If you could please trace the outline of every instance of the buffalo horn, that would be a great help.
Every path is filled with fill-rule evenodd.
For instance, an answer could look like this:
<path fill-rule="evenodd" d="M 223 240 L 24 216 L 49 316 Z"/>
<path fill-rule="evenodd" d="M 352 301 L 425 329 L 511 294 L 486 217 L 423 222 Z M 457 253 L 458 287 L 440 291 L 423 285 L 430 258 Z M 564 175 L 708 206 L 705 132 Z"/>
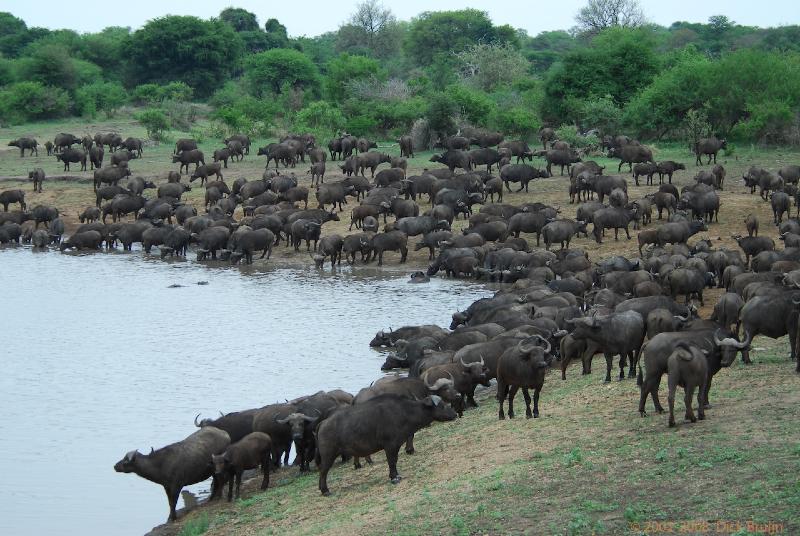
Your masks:
<path fill-rule="evenodd" d="M 537 335 L 537 337 L 541 340 L 547 345 L 545 349 L 544 348 L 544 353 L 549 353 L 551 349 L 551 345 L 548 340 L 542 337 Z"/>
<path fill-rule="evenodd" d="M 454 386 L 454 380 L 446 378 L 438 378 L 433 385 L 429 385 L 426 380 L 426 386 L 428 387 L 429 391 L 433 392 L 437 391 L 442 388 L 448 386 Z M 452 374 L 451 377 L 452 379 Z"/>
<path fill-rule="evenodd" d="M 198 423 L 198 419 L 200 415 L 200 413 L 198 413 L 194 420 L 194 423 L 196 427 L 201 427 L 200 423 Z"/>

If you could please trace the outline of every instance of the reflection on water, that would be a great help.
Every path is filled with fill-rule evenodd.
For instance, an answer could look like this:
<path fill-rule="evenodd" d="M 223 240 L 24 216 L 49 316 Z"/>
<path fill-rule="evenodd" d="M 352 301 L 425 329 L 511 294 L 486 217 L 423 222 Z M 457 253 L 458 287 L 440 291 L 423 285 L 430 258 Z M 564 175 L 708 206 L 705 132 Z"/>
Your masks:
<path fill-rule="evenodd" d="M 452 312 L 489 293 L 483 286 L 438 279 L 422 285 L 407 284 L 405 274 L 392 276 L 365 270 L 321 274 L 308 268 L 233 268 L 222 264 L 210 267 L 190 262 L 167 263 L 133 254 L 64 255 L 56 252 L 33 253 L 27 248 L 0 249 L 0 283 L 4 289 L 3 306 L 4 355 L 0 391 L 4 420 L 0 443 L 0 470 L 6 483 L 0 493 L 6 514 L 0 517 L 0 534 L 140 534 L 166 519 L 168 508 L 162 488 L 135 476 L 116 474 L 111 466 L 132 448 L 145 452 L 183 438 L 194 430 L 192 420 L 198 412 L 211 416 L 289 399 L 323 389 L 342 388 L 353 393 L 377 378 L 383 358 L 367 346 L 378 329 L 425 322 L 448 326 Z"/>

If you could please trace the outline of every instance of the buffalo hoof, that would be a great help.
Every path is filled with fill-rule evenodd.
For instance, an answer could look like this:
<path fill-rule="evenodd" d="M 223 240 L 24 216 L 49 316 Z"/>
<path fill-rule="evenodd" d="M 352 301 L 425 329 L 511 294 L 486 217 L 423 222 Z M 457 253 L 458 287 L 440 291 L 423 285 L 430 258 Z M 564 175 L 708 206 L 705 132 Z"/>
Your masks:
<path fill-rule="evenodd" d="M 399 484 L 402 479 L 403 478 L 399 475 L 396 476 L 389 481 L 393 484 Z"/>
<path fill-rule="evenodd" d="M 642 418 L 647 417 L 647 413 L 644 411 L 640 411 L 640 415 Z"/>
<path fill-rule="evenodd" d="M 415 449 L 406 449 L 406 454 L 411 455 L 415 454 Z"/>
<path fill-rule="evenodd" d="M 535 418 L 539 418 L 540 415 L 539 412 L 534 412 L 533 417 Z"/>
<path fill-rule="evenodd" d="M 674 421 L 670 421 L 668 425 L 671 428 L 676 426 L 676 423 Z"/>
<path fill-rule="evenodd" d="M 663 414 L 665 410 L 662 408 L 657 408 L 656 411 L 659 414 Z"/>
<path fill-rule="evenodd" d="M 526 413 L 526 419 L 531 419 L 533 417 L 531 413 Z"/>
<path fill-rule="evenodd" d="M 331 494 L 329 490 L 323 490 L 325 491 L 321 491 L 321 494 L 326 497 L 330 496 Z"/>
<path fill-rule="evenodd" d="M 604 379 L 604 383 L 611 383 L 611 380 L 609 378 L 605 378 L 607 379 Z"/>
<path fill-rule="evenodd" d="M 505 415 L 501 415 L 503 414 L 499 415 L 499 420 L 504 420 L 506 419 Z"/>

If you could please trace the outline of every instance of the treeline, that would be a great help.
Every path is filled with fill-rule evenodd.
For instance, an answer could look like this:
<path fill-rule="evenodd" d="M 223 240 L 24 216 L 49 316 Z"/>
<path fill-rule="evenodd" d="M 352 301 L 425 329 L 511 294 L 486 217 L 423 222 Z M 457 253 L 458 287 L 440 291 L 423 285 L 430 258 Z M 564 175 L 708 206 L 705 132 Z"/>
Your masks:
<path fill-rule="evenodd" d="M 676 22 L 668 28 L 646 24 L 635 27 L 611 27 L 590 32 L 558 31 L 529 36 L 522 30 L 495 25 L 484 12 L 472 9 L 444 12 L 426 12 L 406 23 L 374 0 L 366 0 L 336 32 L 313 37 L 290 38 L 281 22 L 271 18 L 262 27 L 253 13 L 230 7 L 210 21 L 188 16 L 168 16 L 153 20 L 134 32 L 117 26 L 92 34 L 27 27 L 23 20 L 0 12 L 0 120 L 8 124 L 73 115 L 93 117 L 101 113 L 111 115 L 126 104 L 148 107 L 141 117 L 153 137 L 193 122 L 195 112 L 188 102 L 207 102 L 215 123 L 228 130 L 263 135 L 291 130 L 309 131 L 324 137 L 340 130 L 382 138 L 412 131 L 418 144 L 471 123 L 530 140 L 542 125 L 561 127 L 565 135 L 597 129 L 600 133 L 626 132 L 644 139 L 686 139 L 709 133 L 741 140 L 770 143 L 800 143 L 800 25 L 766 29 L 739 25 L 722 16 L 712 17 L 707 24 Z"/>

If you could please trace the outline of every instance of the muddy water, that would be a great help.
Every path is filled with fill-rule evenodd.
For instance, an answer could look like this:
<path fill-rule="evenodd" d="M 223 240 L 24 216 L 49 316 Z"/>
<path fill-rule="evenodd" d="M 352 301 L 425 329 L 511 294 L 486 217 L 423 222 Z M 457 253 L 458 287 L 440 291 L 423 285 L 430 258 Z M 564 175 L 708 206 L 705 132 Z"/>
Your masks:
<path fill-rule="evenodd" d="M 379 377 L 383 356 L 367 347 L 377 329 L 416 323 L 449 324 L 450 314 L 489 292 L 481 286 L 437 279 L 428 284 L 408 285 L 405 273 L 388 274 L 359 270 L 322 275 L 310 269 L 281 267 L 262 269 L 203 266 L 192 262 L 168 263 L 144 257 L 140 253 L 72 255 L 18 248 L 0 250 L 0 285 L 4 290 L 2 301 L 3 364 L 0 376 L 0 402 L 3 424 L 0 436 L 0 473 L 5 483 L 0 489 L 0 535 L 141 534 L 166 519 L 168 509 L 163 489 L 136 476 L 115 473 L 112 465 L 131 449 L 148 450 L 181 439 L 193 431 L 193 416 L 256 407 L 324 389 L 342 388 L 354 392 Z M 206 482 L 191 489 L 198 491 L 209 488 Z"/>

